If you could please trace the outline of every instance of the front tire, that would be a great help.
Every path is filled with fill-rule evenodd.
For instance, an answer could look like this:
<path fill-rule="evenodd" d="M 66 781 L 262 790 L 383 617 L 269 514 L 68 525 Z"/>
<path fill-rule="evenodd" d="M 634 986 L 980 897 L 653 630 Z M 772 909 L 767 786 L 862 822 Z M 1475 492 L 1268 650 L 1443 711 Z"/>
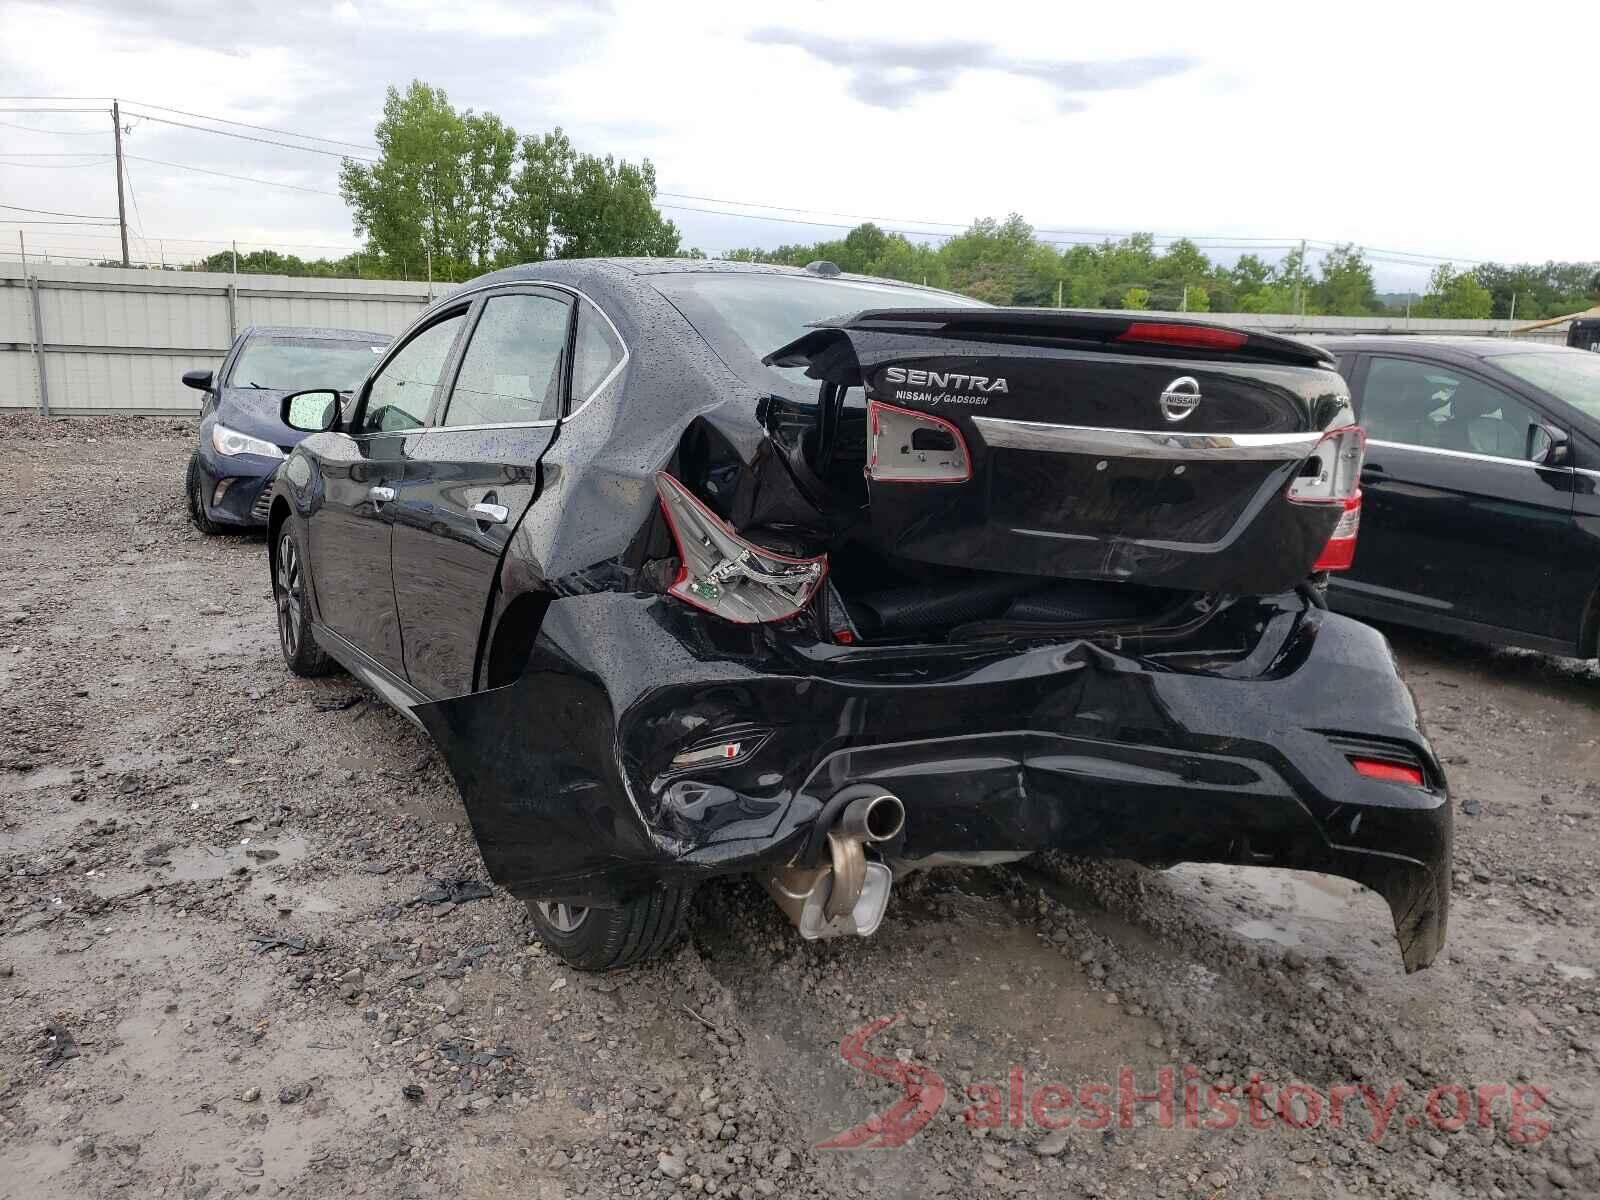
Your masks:
<path fill-rule="evenodd" d="M 186 496 L 188 511 L 191 522 L 195 529 L 204 535 L 211 536 L 224 532 L 224 528 L 206 515 L 202 490 L 204 485 L 199 466 L 198 454 L 194 454 L 189 461 L 186 477 Z"/>
<path fill-rule="evenodd" d="M 597 972 L 629 967 L 661 955 L 681 935 L 687 914 L 691 885 L 659 884 L 651 892 L 612 908 L 583 908 L 558 902 L 528 901 L 531 918 L 542 943 L 569 966 L 579 970 Z"/>
<path fill-rule="evenodd" d="M 274 557 L 273 591 L 282 651 L 287 667 L 296 675 L 309 678 L 329 674 L 335 667 L 334 661 L 317 644 L 311 626 L 307 564 L 298 540 L 289 522 L 285 521 L 277 535 Z"/>

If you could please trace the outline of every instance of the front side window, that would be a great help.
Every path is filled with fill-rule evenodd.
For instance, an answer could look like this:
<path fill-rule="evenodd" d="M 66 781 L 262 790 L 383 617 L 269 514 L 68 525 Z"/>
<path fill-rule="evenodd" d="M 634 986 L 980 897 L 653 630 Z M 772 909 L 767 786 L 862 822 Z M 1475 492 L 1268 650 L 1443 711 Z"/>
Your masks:
<path fill-rule="evenodd" d="M 358 386 L 386 346 L 386 342 L 356 341 L 270 335 L 255 335 L 249 339 L 238 356 L 229 377 L 227 386 L 288 392 L 320 388 L 348 392 Z"/>
<path fill-rule="evenodd" d="M 1374 356 L 1370 363 L 1361 406 L 1361 423 L 1371 439 L 1414 446 L 1517 459 L 1525 458 L 1528 426 L 1538 418 L 1530 409 L 1505 392 L 1469 374 L 1418 360 Z"/>
<path fill-rule="evenodd" d="M 556 419 L 560 415 L 562 372 L 567 336 L 569 309 L 566 302 L 543 294 L 512 294 L 489 297 L 462 360 L 444 425 L 463 426 L 521 423 Z"/>
<path fill-rule="evenodd" d="M 1553 395 L 1589 416 L 1600 420 L 1600 353 L 1561 349 L 1539 352 L 1515 353 L 1498 355 L 1492 360 L 1495 365 L 1515 377 Z"/>
<path fill-rule="evenodd" d="M 359 433 L 401 432 L 422 427 L 425 423 L 464 316 L 458 312 L 428 327 L 414 337 L 387 362 L 371 384 Z"/>

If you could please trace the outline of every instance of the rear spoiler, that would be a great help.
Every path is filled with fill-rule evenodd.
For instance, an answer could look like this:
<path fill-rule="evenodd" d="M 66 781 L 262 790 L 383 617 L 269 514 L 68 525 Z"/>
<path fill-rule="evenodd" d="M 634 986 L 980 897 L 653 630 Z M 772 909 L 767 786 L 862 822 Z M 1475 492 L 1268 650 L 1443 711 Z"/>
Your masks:
<path fill-rule="evenodd" d="M 843 332 L 884 334 L 1003 344 L 1131 352 L 1179 358 L 1268 363 L 1334 369 L 1337 361 L 1327 350 L 1298 339 L 1160 314 L 1147 319 L 1092 311 L 1025 308 L 961 308 L 868 310 L 811 324 L 813 331 L 767 355 L 762 362 L 778 367 L 816 366 L 816 357 Z"/>

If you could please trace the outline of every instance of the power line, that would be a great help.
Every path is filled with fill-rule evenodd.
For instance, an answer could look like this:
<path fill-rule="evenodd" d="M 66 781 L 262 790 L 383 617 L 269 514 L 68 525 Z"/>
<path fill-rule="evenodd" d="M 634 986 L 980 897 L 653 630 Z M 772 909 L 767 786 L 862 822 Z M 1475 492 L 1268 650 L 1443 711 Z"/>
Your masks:
<path fill-rule="evenodd" d="M 41 169 L 62 169 L 92 167 L 99 166 L 112 159 L 112 155 L 104 155 L 93 161 L 70 163 L 30 163 L 8 162 L 2 164 L 9 167 Z"/>
<path fill-rule="evenodd" d="M 17 152 L 0 150 L 0 156 L 19 158 L 25 157 L 32 158 L 82 158 L 103 156 L 103 152 Z"/>
<path fill-rule="evenodd" d="M 205 168 L 125 153 L 124 158 L 211 175 L 238 181 L 290 189 L 314 194 L 341 198 L 339 193 L 298 185 L 236 175 Z"/>
<path fill-rule="evenodd" d="M 38 209 L 4 204 L 0 204 L 0 209 L 37 214 L 48 216 L 84 218 L 90 220 L 114 220 L 116 219 L 96 214 L 81 214 Z"/>
<path fill-rule="evenodd" d="M 382 153 L 378 147 L 276 128 L 258 125 L 205 114 L 200 114 L 138 100 L 130 101 L 142 108 L 152 108 L 193 118 L 242 127 L 259 131 L 273 133 L 357 149 L 369 150 Z"/>
<path fill-rule="evenodd" d="M 27 113 L 102 113 L 107 110 L 97 108 L 55 107 L 0 107 L 0 112 Z"/>
<path fill-rule="evenodd" d="M 259 143 L 344 159 L 353 158 L 359 161 L 376 164 L 378 160 L 270 139 L 158 117 L 146 113 L 124 110 L 124 115 L 172 126 Z"/>
<path fill-rule="evenodd" d="M 62 136 L 104 136 L 104 132 L 97 130 L 73 130 L 49 129 L 17 124 L 12 122 L 0 121 L 0 126 L 35 133 Z"/>
<path fill-rule="evenodd" d="M 13 225 L 37 225 L 83 227 L 99 227 L 107 225 L 116 225 L 120 223 L 114 219 L 109 221 L 77 221 L 0 218 L 0 224 Z"/>

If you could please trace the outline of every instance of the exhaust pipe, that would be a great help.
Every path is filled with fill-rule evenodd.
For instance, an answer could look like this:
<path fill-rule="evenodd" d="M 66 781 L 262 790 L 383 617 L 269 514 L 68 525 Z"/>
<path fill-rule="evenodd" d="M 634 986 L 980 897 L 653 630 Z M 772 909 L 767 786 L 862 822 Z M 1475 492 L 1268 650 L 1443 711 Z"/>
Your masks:
<path fill-rule="evenodd" d="M 873 790 L 851 801 L 826 837 L 830 863 L 814 867 L 776 867 L 762 878 L 767 890 L 807 940 L 847 935 L 867 936 L 876 931 L 885 913 L 893 879 L 889 866 L 866 858 L 865 845 L 890 841 L 905 828 L 904 804 L 894 795 Z"/>

